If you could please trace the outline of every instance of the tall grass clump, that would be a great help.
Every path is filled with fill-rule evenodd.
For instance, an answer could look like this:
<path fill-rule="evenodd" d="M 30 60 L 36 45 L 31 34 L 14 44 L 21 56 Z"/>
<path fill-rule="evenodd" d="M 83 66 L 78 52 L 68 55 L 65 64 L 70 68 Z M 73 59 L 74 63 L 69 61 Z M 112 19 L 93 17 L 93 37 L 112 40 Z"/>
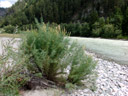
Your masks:
<path fill-rule="evenodd" d="M 47 24 L 42 23 L 42 24 L 37 23 L 38 28 L 39 29 L 28 32 L 22 40 L 23 40 L 21 47 L 22 50 L 24 50 L 24 53 L 30 56 L 29 61 L 27 64 L 27 67 L 30 73 L 33 74 L 41 74 L 42 77 L 55 82 L 58 83 L 60 83 L 64 85 L 68 82 L 72 83 L 73 84 L 77 84 L 86 77 L 86 75 L 90 74 L 95 67 L 96 64 L 95 63 L 89 56 L 85 55 L 83 48 L 78 45 L 74 43 L 70 43 L 68 37 L 64 37 L 66 36 L 64 31 L 60 30 L 60 27 L 49 27 L 49 25 Z"/>
<path fill-rule="evenodd" d="M 41 24 L 37 22 L 37 29 L 28 31 L 24 33 L 20 41 L 17 41 L 19 46 L 20 45 L 18 49 L 16 49 L 9 45 L 5 48 L 5 54 L 1 55 L 0 58 L 0 95 L 11 96 L 18 96 L 19 94 L 19 90 L 24 87 L 28 88 L 30 84 L 34 85 L 34 84 L 38 84 L 41 86 L 45 86 L 49 86 L 47 82 L 63 87 L 68 87 L 74 85 L 81 84 L 83 79 L 87 78 L 87 75 L 92 73 L 93 69 L 94 69 L 96 64 L 92 59 L 92 58 L 86 55 L 82 46 L 77 45 L 79 44 L 68 42 L 70 41 L 68 37 L 64 31 L 60 29 L 60 26 L 52 26 L 48 24 L 41 23 Z M 32 80 L 35 80 L 33 84 Z"/>
<path fill-rule="evenodd" d="M 15 33 L 16 29 L 17 28 L 11 25 L 7 25 L 9 26 L 6 26 L 3 28 L 5 33 L 7 33 L 11 34 Z"/>
<path fill-rule="evenodd" d="M 19 90 L 29 79 L 29 77 L 26 77 L 24 73 L 25 73 L 25 66 L 24 68 L 25 63 L 27 60 L 26 56 L 24 54 L 24 58 L 23 59 L 23 55 L 22 53 L 24 52 L 18 51 L 17 53 L 15 49 L 14 51 L 14 48 L 10 45 L 13 44 L 14 44 L 15 40 L 11 40 L 5 45 L 3 45 L 5 50 L 4 51 L 1 55 L 0 53 L 0 96 L 19 96 Z"/>

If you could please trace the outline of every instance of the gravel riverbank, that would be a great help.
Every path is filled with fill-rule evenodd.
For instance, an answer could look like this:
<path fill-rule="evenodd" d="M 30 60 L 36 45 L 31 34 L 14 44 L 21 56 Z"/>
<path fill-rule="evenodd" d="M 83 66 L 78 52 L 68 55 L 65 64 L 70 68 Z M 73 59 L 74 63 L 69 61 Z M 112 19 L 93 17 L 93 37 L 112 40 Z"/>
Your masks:
<path fill-rule="evenodd" d="M 22 96 L 122 96 L 128 96 L 128 65 L 120 65 L 114 62 L 110 61 L 104 60 L 96 56 L 94 53 L 86 52 L 86 54 L 90 55 L 94 58 L 93 59 L 97 61 L 97 66 L 95 71 L 96 73 L 96 74 L 91 76 L 90 75 L 91 79 L 83 80 L 84 84 L 85 84 L 86 88 L 84 88 L 72 91 L 72 93 L 67 93 L 61 94 L 60 90 L 59 92 L 53 92 L 53 90 L 51 91 L 47 90 L 47 92 L 48 94 L 45 95 L 43 95 L 46 93 L 46 90 L 40 90 L 27 92 L 23 92 Z M 2 54 L 3 46 L 2 48 L 2 43 L 8 40 L 8 38 L 0 38 L 0 54 Z M 96 79 L 96 83 L 94 84 L 93 80 L 94 79 Z M 17 47 L 17 44 L 15 44 L 14 47 Z M 97 79 L 95 78 L 96 76 L 97 73 Z M 50 93 L 51 92 L 51 94 L 49 95 L 47 95 Z M 54 95 L 56 93 L 58 94 L 56 95 Z M 95 85 L 97 86 L 95 87 L 94 85 Z M 45 93 L 43 94 L 41 93 Z M 92 91 L 93 90 L 95 91 Z"/>
<path fill-rule="evenodd" d="M 118 63 L 110 62 L 99 58 L 98 59 L 96 55 L 92 53 L 86 52 L 88 54 L 94 57 L 92 58 L 94 59 L 98 62 L 97 65 L 96 69 L 97 71 L 97 76 L 98 74 L 96 81 L 96 89 L 97 90 L 93 91 L 88 88 L 76 90 L 74 91 L 70 94 L 63 95 L 66 96 L 128 96 L 128 66 L 122 65 L 116 64 Z M 86 83 L 91 80 L 85 80 L 82 82 L 86 82 L 85 85 L 89 84 L 90 83 Z"/>
<path fill-rule="evenodd" d="M 128 96 L 128 66 L 126 65 L 120 65 L 114 62 L 110 62 L 99 58 L 93 53 L 86 52 L 86 54 L 90 55 L 94 58 L 93 59 L 97 61 L 97 66 L 95 71 L 96 73 L 91 76 L 89 76 L 89 79 L 83 81 L 85 85 L 86 86 L 80 89 L 74 90 L 72 92 L 64 93 L 59 90 L 54 92 L 51 89 L 46 91 L 47 90 L 39 90 L 27 92 L 25 92 L 23 96 L 55 96 L 56 93 L 56 96 Z M 94 84 L 94 79 L 96 79 L 95 82 Z M 41 94 L 44 93 L 44 95 Z M 48 94 L 51 93 L 50 95 Z M 97 74 L 97 77 L 96 75 Z M 95 78 L 96 77 L 98 78 Z M 95 91 L 92 91 L 93 90 Z"/>

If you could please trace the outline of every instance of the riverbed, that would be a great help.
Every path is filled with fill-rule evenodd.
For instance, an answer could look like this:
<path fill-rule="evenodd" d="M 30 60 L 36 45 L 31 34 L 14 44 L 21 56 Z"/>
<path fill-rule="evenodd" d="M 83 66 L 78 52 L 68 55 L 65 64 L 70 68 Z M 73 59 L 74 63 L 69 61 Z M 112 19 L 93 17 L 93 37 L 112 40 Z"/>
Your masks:
<path fill-rule="evenodd" d="M 84 48 L 92 52 L 97 54 L 100 57 L 107 60 L 116 62 L 120 64 L 125 64 L 125 65 L 127 64 L 128 66 L 128 41 L 122 40 L 113 40 L 109 39 L 93 38 L 85 38 L 75 37 L 71 37 L 71 41 L 74 42 L 72 41 L 77 41 L 78 43 L 79 44 L 86 47 Z"/>

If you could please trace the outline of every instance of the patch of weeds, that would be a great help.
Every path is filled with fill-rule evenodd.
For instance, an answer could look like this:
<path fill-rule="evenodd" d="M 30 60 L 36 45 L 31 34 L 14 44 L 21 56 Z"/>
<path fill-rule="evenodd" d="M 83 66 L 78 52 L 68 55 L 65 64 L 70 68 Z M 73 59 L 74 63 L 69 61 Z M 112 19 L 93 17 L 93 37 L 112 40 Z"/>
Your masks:
<path fill-rule="evenodd" d="M 60 26 L 56 27 L 49 27 L 49 25 L 44 23 L 40 24 L 37 22 L 38 29 L 33 31 L 28 32 L 22 40 L 23 40 L 23 42 L 21 46 L 21 50 L 24 50 L 24 54 L 26 54 L 30 56 L 28 64 L 26 65 L 28 70 L 31 74 L 37 74 L 39 73 L 42 77 L 55 82 L 61 86 L 65 86 L 66 83 L 76 84 L 77 85 L 81 84 L 81 80 L 85 79 L 88 74 L 91 74 L 93 69 L 95 69 L 96 64 L 95 61 L 93 61 L 91 57 L 86 55 L 83 49 L 83 47 L 75 43 L 70 44 L 68 38 L 63 38 L 66 36 L 64 31 L 62 30 L 60 30 Z M 69 66 L 69 73 L 68 73 L 65 71 Z"/>
<path fill-rule="evenodd" d="M 62 29 L 61 31 L 60 26 L 56 27 L 50 27 L 49 24 L 43 24 L 45 23 L 40 24 L 37 22 L 38 29 L 36 30 L 30 30 L 30 32 L 25 33 L 23 37 L 21 40 L 20 47 L 17 51 L 15 50 L 10 46 L 9 45 L 6 51 L 7 53 L 3 56 L 1 57 L 0 64 L 1 71 L 0 76 L 0 92 L 4 94 L 13 94 L 14 96 L 18 94 L 19 92 L 19 88 L 23 87 L 24 86 L 29 86 L 26 84 L 31 83 L 30 85 L 39 84 L 40 86 L 44 86 L 53 87 L 53 85 L 59 86 L 60 87 L 73 88 L 77 85 L 78 86 L 82 84 L 82 80 L 86 79 L 88 75 L 92 73 L 95 68 L 96 64 L 92 59 L 90 56 L 86 55 L 83 49 L 83 47 L 75 43 L 70 44 L 69 39 L 65 38 L 66 34 Z M 38 83 L 37 81 L 38 78 Z"/>
<path fill-rule="evenodd" d="M 9 42 L 7 45 L 2 45 L 6 47 L 4 48 L 6 51 L 5 53 L 0 56 L 0 93 L 4 95 L 2 96 L 18 96 L 19 92 L 19 88 L 21 88 L 25 83 L 28 79 L 30 77 L 26 77 L 24 73 L 22 72 L 25 72 L 25 69 L 24 65 L 26 60 L 27 60 L 27 59 L 25 55 L 23 59 L 23 56 L 22 52 L 15 52 L 13 48 Z"/>

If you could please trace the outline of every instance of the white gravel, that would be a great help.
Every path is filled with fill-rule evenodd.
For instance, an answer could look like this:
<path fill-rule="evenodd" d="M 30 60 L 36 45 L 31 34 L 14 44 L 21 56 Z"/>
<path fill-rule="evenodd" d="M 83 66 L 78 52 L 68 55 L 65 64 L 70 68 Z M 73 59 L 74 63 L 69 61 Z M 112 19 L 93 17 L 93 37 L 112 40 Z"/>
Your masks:
<path fill-rule="evenodd" d="M 98 75 L 97 79 L 96 80 L 96 89 L 97 90 L 93 91 L 88 88 L 76 90 L 74 91 L 70 94 L 66 94 L 66 96 L 128 96 L 128 66 L 122 65 L 120 65 L 116 63 L 107 61 L 96 57 L 96 55 L 88 52 L 85 53 L 92 55 L 95 60 L 98 61 L 97 68 L 96 68 Z M 91 80 L 85 80 L 82 82 L 86 82 L 85 85 L 87 85 L 91 82 L 87 82 Z"/>
<path fill-rule="evenodd" d="M 9 45 L 13 46 L 14 49 L 18 49 L 18 47 L 20 43 L 19 44 L 20 38 L 15 38 L 14 40 L 14 38 L 0 37 L 0 55 L 4 54 L 5 52 L 4 53 L 5 49 L 6 46 L 7 48 L 7 45 L 11 46 Z"/>

